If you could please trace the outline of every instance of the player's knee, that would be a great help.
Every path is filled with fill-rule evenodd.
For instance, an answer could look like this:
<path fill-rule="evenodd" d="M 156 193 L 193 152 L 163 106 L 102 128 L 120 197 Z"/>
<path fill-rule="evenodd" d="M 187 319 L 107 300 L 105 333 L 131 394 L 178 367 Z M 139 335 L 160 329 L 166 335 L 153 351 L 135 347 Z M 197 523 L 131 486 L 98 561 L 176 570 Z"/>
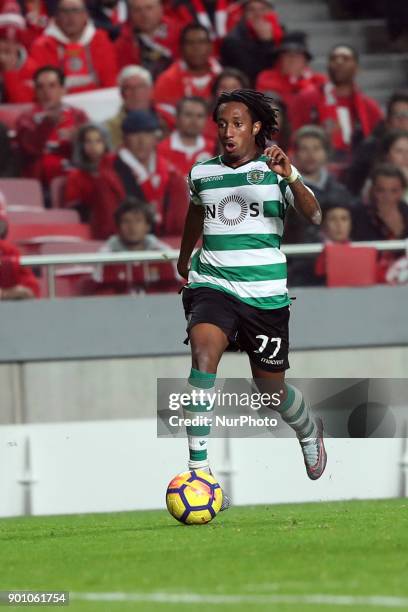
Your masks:
<path fill-rule="evenodd" d="M 204 372 L 216 372 L 218 364 L 219 359 L 216 353 L 208 346 L 199 346 L 192 349 L 192 357 L 194 368 Z"/>

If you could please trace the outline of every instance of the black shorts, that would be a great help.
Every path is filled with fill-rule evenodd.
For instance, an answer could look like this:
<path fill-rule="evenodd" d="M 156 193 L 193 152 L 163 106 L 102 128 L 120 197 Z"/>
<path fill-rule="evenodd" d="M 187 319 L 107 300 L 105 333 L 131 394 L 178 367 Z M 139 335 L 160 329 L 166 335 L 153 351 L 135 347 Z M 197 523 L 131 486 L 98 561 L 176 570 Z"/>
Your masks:
<path fill-rule="evenodd" d="M 187 333 L 198 323 L 211 323 L 222 329 L 230 341 L 230 345 L 227 350 L 243 351 L 247 353 L 249 358 L 256 366 L 265 371 L 278 372 L 285 371 L 290 367 L 288 359 L 289 345 L 289 306 L 269 310 L 257 308 L 246 304 L 233 296 L 222 291 L 203 287 L 193 289 L 185 287 L 182 292 L 183 304 L 186 318 L 188 322 Z"/>

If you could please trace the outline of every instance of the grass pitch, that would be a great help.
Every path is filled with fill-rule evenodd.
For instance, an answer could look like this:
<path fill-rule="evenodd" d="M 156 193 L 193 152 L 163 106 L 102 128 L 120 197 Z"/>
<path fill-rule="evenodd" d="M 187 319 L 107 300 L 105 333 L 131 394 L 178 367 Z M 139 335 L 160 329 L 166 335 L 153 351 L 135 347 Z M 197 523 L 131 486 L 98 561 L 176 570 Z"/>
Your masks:
<path fill-rule="evenodd" d="M 78 595 L 96 592 L 99 601 L 89 601 L 73 597 L 67 611 L 105 612 L 156 611 L 214 612 L 219 610 L 299 612 L 315 610 L 319 612 L 408 609 L 408 500 L 388 500 L 269 506 L 238 507 L 221 514 L 209 525 L 187 527 L 179 524 L 164 511 L 6 519 L 0 520 L 0 589 L 67 590 Z M 123 597 L 120 601 L 102 600 L 102 593 Z M 42 610 L 55 608 L 37 607 Z"/>

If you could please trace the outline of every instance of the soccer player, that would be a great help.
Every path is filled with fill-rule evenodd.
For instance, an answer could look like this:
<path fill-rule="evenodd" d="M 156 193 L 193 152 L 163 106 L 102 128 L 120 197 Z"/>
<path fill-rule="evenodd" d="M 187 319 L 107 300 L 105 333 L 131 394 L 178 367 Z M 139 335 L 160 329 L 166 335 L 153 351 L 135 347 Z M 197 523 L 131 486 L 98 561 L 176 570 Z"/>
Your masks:
<path fill-rule="evenodd" d="M 248 354 L 253 377 L 261 391 L 280 389 L 282 399 L 278 408 L 283 420 L 295 431 L 302 448 L 307 474 L 313 481 L 321 477 L 326 465 L 326 454 L 323 441 L 323 425 L 320 419 L 315 420 L 299 390 L 285 382 L 285 371 L 288 367 L 288 346 L 289 299 L 286 286 L 286 259 L 280 248 L 285 212 L 290 205 L 313 224 L 321 224 L 321 209 L 311 190 L 303 184 L 301 177 L 284 152 L 276 145 L 268 147 L 267 142 L 277 129 L 277 118 L 272 99 L 258 92 L 246 89 L 240 89 L 219 95 L 213 114 L 222 151 L 221 155 L 193 166 L 189 178 L 191 197 L 185 224 L 177 270 L 189 282 L 183 290 L 183 302 L 188 323 L 188 333 L 191 346 L 192 366 L 188 382 L 191 389 L 213 389 L 219 360 L 229 345 L 235 343 Z M 190 458 L 188 468 L 210 470 L 207 455 L 209 427 L 187 427 Z M 187 417 L 210 414 L 204 401 L 202 406 L 195 404 L 185 409 Z M 193 249 L 202 235 L 202 248 L 190 259 Z M 223 510 L 230 504 L 226 496 Z"/>

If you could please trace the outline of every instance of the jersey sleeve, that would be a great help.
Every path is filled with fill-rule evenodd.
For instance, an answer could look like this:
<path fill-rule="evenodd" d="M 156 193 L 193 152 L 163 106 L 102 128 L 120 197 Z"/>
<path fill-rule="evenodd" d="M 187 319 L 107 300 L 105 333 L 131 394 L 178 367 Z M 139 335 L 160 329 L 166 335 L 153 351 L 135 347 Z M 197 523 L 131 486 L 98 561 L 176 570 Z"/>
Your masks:
<path fill-rule="evenodd" d="M 198 205 L 203 205 L 203 203 L 200 197 L 194 184 L 194 165 L 188 176 L 188 181 L 190 200 L 193 204 Z"/>
<path fill-rule="evenodd" d="M 294 196 L 292 191 L 287 181 L 278 175 L 278 181 L 283 203 L 285 207 L 285 212 L 289 206 L 294 206 Z M 292 164 L 292 168 L 298 172 L 299 180 L 304 184 L 303 178 L 297 169 Z M 305 186 L 310 192 L 314 195 L 313 191 L 307 186 Z"/>

